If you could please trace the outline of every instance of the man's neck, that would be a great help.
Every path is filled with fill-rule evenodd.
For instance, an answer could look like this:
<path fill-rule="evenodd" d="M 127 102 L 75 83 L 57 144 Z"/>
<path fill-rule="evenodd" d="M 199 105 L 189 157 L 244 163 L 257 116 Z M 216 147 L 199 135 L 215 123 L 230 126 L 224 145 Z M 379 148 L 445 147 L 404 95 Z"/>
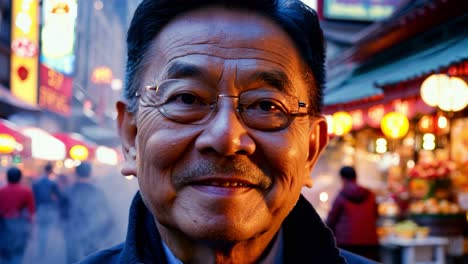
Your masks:
<path fill-rule="evenodd" d="M 169 229 L 159 224 L 157 224 L 160 233 L 164 243 L 173 255 L 176 258 L 186 264 L 188 263 L 195 264 L 214 263 L 218 264 L 227 263 L 233 264 L 238 263 L 261 263 L 264 258 L 274 259 L 282 254 L 282 248 L 281 239 L 275 233 L 269 234 L 265 233 L 253 239 L 239 243 L 225 244 L 221 245 L 217 242 L 196 241 L 185 239 L 185 236 L 180 235 L 176 235 Z"/>

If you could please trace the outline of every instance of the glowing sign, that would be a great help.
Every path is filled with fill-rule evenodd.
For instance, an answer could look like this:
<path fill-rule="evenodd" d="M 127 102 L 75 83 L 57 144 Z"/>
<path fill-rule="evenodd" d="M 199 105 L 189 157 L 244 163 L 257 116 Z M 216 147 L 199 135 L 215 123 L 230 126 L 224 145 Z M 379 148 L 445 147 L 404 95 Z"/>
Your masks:
<path fill-rule="evenodd" d="M 42 46 L 41 47 L 41 62 L 45 64 L 49 67 L 55 70 L 68 75 L 72 74 L 74 70 L 75 54 L 74 48 L 75 44 L 75 32 L 77 13 L 77 0 L 43 0 L 43 17 L 44 22 L 41 31 Z"/>
<path fill-rule="evenodd" d="M 65 116 L 69 115 L 71 111 L 70 103 L 72 95 L 72 79 L 68 77 L 41 64 L 40 69 L 40 91 L 39 102 L 40 106 L 49 110 Z"/>
<path fill-rule="evenodd" d="M 32 105 L 37 104 L 38 62 L 38 32 L 39 22 L 38 18 L 39 8 L 37 0 L 16 0 L 12 2 L 12 18 L 11 65 L 10 77 L 11 81 L 11 91 L 13 95 Z"/>
<path fill-rule="evenodd" d="M 92 73 L 92 82 L 96 84 L 109 84 L 112 82 L 113 76 L 112 70 L 108 67 L 102 66 L 95 68 Z"/>
<path fill-rule="evenodd" d="M 383 0 L 379 1 L 359 0 L 324 0 L 323 7 L 323 13 L 326 18 L 333 19 L 349 20 L 368 21 L 373 21 L 380 20 L 384 19 L 388 17 L 393 13 L 403 0 Z"/>

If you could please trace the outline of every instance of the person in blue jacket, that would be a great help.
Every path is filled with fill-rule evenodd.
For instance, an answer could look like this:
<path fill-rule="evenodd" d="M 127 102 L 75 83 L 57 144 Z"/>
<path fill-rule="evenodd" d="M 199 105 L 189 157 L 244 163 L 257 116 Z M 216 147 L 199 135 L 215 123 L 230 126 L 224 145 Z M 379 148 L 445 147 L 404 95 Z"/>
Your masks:
<path fill-rule="evenodd" d="M 117 102 L 119 133 L 125 158 L 121 174 L 137 176 L 139 189 L 132 203 L 126 240 L 123 244 L 99 252 L 85 259 L 82 263 L 315 263 L 323 264 L 344 263 L 371 263 L 364 258 L 337 249 L 333 235 L 301 193 L 302 187 L 312 187 L 311 172 L 321 152 L 327 144 L 327 125 L 321 113 L 322 95 L 325 79 L 325 56 L 324 39 L 316 13 L 300 1 L 244 0 L 143 0 L 135 12 L 127 36 L 128 56 L 124 100 Z"/>

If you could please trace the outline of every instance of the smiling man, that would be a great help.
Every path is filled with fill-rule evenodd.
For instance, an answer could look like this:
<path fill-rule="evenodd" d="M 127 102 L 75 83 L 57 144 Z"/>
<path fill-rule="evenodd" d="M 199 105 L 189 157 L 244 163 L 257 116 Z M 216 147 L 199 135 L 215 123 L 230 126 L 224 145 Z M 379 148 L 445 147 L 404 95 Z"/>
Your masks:
<path fill-rule="evenodd" d="M 303 187 L 312 185 L 310 175 L 320 153 L 327 144 L 327 126 L 320 113 L 324 80 L 324 49 L 323 36 L 315 12 L 299 1 L 223 0 L 187 1 L 170 0 L 166 1 L 144 0 L 137 9 L 128 32 L 128 56 L 125 100 L 117 103 L 119 131 L 126 160 L 122 170 L 122 175 L 136 175 L 140 188 L 131 206 L 128 233 L 125 243 L 90 257 L 83 263 L 345 263 L 346 259 L 360 264 L 358 258 L 336 248 L 334 239 L 313 208 L 300 194 Z"/>

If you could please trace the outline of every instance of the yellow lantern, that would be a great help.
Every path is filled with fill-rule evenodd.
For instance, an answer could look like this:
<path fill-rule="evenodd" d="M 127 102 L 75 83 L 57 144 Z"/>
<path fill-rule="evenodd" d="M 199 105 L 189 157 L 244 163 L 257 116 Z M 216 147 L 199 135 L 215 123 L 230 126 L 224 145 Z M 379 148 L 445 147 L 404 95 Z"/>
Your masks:
<path fill-rule="evenodd" d="M 401 138 L 406 135 L 409 129 L 409 122 L 407 117 L 401 113 L 397 112 L 390 112 L 386 114 L 385 114 L 381 122 L 381 129 L 385 136 L 390 137 L 388 138 L 396 139 Z"/>
<path fill-rule="evenodd" d="M 85 146 L 81 145 L 74 145 L 69 151 L 70 157 L 75 160 L 82 161 L 86 160 L 88 158 L 89 152 L 87 148 Z"/>
<path fill-rule="evenodd" d="M 0 154 L 7 154 L 11 153 L 16 149 L 17 143 L 14 137 L 8 134 L 5 134 L 1 133 L 0 136 Z"/>
<path fill-rule="evenodd" d="M 342 111 L 338 111 L 340 112 L 335 112 L 332 116 L 333 132 L 334 134 L 339 136 L 347 134 L 352 128 L 352 117 L 349 113 Z"/>

